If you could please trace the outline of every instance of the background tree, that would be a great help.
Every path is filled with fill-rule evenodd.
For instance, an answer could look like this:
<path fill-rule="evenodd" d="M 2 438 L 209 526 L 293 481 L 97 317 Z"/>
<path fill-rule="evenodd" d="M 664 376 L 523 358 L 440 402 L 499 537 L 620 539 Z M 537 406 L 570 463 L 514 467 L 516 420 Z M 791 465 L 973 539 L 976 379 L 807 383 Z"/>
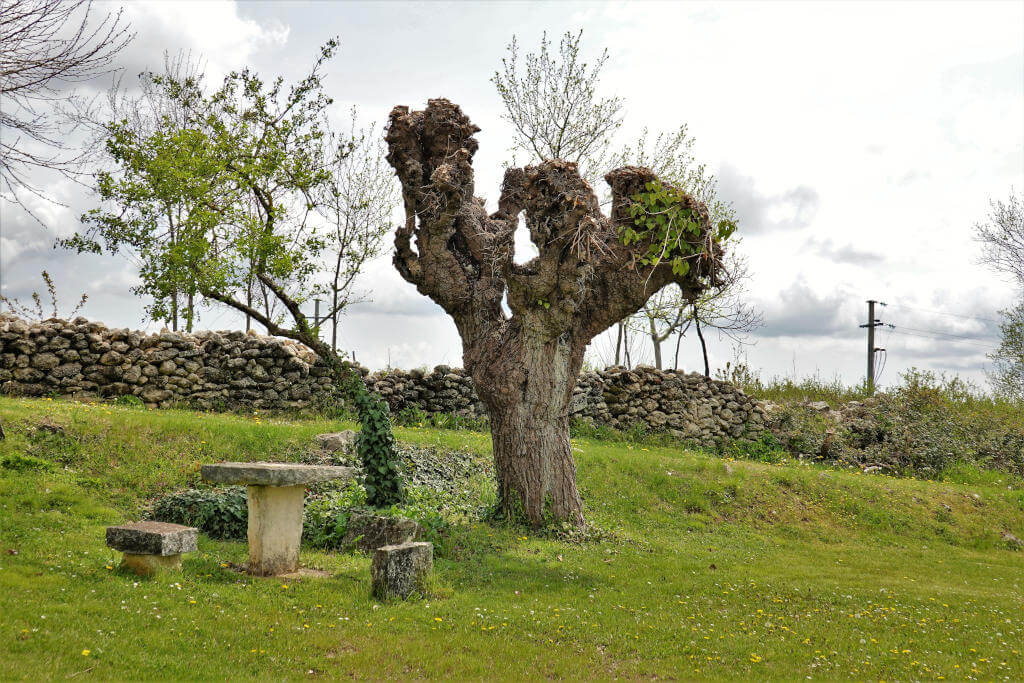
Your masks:
<path fill-rule="evenodd" d="M 89 0 L 0 0 L 0 89 L 4 102 L 0 112 L 0 196 L 21 206 L 31 214 L 22 198 L 24 192 L 43 196 L 29 177 L 35 170 L 46 169 L 71 174 L 76 170 L 80 155 L 71 150 L 54 108 L 74 97 L 71 86 L 112 71 L 113 59 L 133 37 L 119 10 L 98 19 Z"/>
<path fill-rule="evenodd" d="M 997 394 L 1010 400 L 1024 401 L 1024 301 L 1011 308 L 1002 312 L 1003 319 L 1000 323 L 1000 346 L 988 356 L 993 365 L 988 372 L 989 380 Z"/>
<path fill-rule="evenodd" d="M 336 40 L 325 45 L 309 76 L 287 88 L 280 77 L 268 83 L 249 70 L 229 73 L 220 88 L 206 96 L 196 82 L 157 75 L 152 80 L 186 117 L 184 128 L 169 123 L 145 138 L 123 123 L 112 124 L 108 147 L 121 172 L 99 174 L 98 192 L 109 207 L 91 211 L 82 219 L 90 229 L 66 244 L 81 251 L 116 252 L 128 247 L 144 256 L 145 268 L 139 273 L 154 297 L 166 300 L 179 283 L 187 283 L 204 297 L 252 317 L 271 334 L 297 340 L 316 352 L 356 403 L 362 427 L 356 446 L 363 458 L 369 503 L 380 506 L 400 498 L 396 451 L 385 402 L 367 391 L 359 373 L 324 343 L 300 306 L 325 287 L 316 281 L 323 259 L 330 256 L 331 232 L 314 221 L 323 198 L 332 195 L 332 166 L 339 153 L 327 131 L 326 114 L 331 101 L 322 87 L 321 68 L 336 50 Z M 157 238 L 167 204 L 183 207 L 175 243 Z M 287 312 L 287 320 L 253 304 L 251 282 L 264 286 Z"/>
<path fill-rule="evenodd" d="M 690 302 L 677 287 L 670 286 L 663 289 L 649 299 L 637 314 L 628 319 L 630 324 L 619 325 L 624 334 L 633 326 L 636 333 L 646 336 L 650 340 L 654 359 L 654 365 L 658 370 L 663 369 L 662 344 L 674 335 L 682 336 L 681 332 L 688 321 L 686 313 L 690 307 Z"/>
<path fill-rule="evenodd" d="M 611 217 L 604 216 L 591 186 L 580 176 L 576 164 L 558 159 L 506 171 L 496 212 L 488 216 L 482 200 L 474 196 L 472 158 L 477 149 L 476 128 L 457 106 L 444 99 L 432 99 L 424 112 L 396 106 L 391 113 L 387 137 L 390 161 L 402 185 L 406 222 L 396 230 L 394 263 L 400 274 L 452 316 L 463 341 L 463 360 L 479 396 L 488 408 L 501 509 L 537 525 L 549 520 L 582 526 L 583 516 L 570 444 L 568 407 L 588 343 L 607 328 L 640 308 L 650 296 L 673 281 L 692 299 L 715 281 L 721 254 L 720 241 L 732 234 L 734 224 L 711 225 L 706 206 L 680 190 L 662 185 L 649 169 L 624 166 L 605 175 L 612 191 Z M 539 255 L 523 265 L 514 263 L 514 234 L 522 214 Z"/>
<path fill-rule="evenodd" d="M 176 141 L 199 115 L 197 108 L 204 85 L 204 66 L 200 57 L 180 51 L 175 56 L 165 52 L 163 70 L 159 73 L 147 71 L 138 75 L 138 88 L 128 88 L 120 78 L 116 79 L 102 99 L 76 100 L 66 113 L 87 131 L 89 140 L 85 147 L 93 165 L 103 168 L 111 165 L 100 184 L 109 193 L 115 192 L 118 186 L 108 182 L 112 174 L 117 174 L 123 162 L 128 162 L 132 152 L 140 148 L 141 141 L 159 139 Z M 166 322 L 177 332 L 181 321 L 186 331 L 191 332 L 197 315 L 198 294 L 193 279 L 182 276 L 181 268 L 161 268 L 152 261 L 164 253 L 177 254 L 184 217 L 194 208 L 182 203 L 194 199 L 188 192 L 179 192 L 163 183 L 150 184 L 151 199 L 160 209 L 149 213 L 151 220 L 146 226 L 136 225 L 120 244 L 119 253 L 141 271 L 148 270 L 154 274 L 132 290 L 135 294 L 151 298 L 145 310 L 151 319 Z M 191 93 L 188 97 L 172 96 L 168 83 L 179 83 L 184 91 Z M 69 245 L 75 244 L 73 239 L 64 242 Z M 133 194 L 142 188 L 132 188 Z M 114 200 L 112 195 L 103 198 Z"/>
<path fill-rule="evenodd" d="M 749 333 L 763 324 L 763 314 L 746 302 L 746 283 L 748 279 L 745 260 L 736 256 L 734 249 L 726 254 L 726 264 L 722 271 L 721 279 L 688 305 L 683 304 L 685 324 L 677 338 L 674 367 L 678 367 L 681 339 L 690 326 L 694 327 L 700 343 L 705 377 L 711 377 L 706 332 L 712 330 L 733 342 L 735 350 L 743 346 Z"/>
<path fill-rule="evenodd" d="M 990 381 L 997 393 L 1018 400 L 1024 399 L 1024 193 L 1018 194 L 1011 191 L 1008 201 L 993 200 L 987 220 L 975 226 L 975 236 L 982 246 L 982 262 L 997 272 L 1010 278 L 1018 288 L 1018 293 L 1021 301 L 1011 308 L 1000 312 L 1003 318 L 1000 324 L 1000 346 L 989 357 L 993 364 L 988 373 Z"/>
<path fill-rule="evenodd" d="M 508 47 L 508 55 L 502 59 L 502 70 L 491 77 L 505 108 L 504 118 L 514 127 L 514 151 L 524 151 L 536 161 L 560 159 L 576 163 L 582 175 L 596 185 L 596 179 L 610 150 L 612 139 L 623 120 L 623 100 L 617 97 L 603 98 L 596 95 L 601 72 L 608 58 L 606 49 L 591 67 L 584 59 L 580 50 L 582 30 L 576 34 L 567 32 L 560 41 L 557 55 L 553 54 L 547 34 L 543 34 L 539 52 L 520 56 L 518 42 L 514 36 Z"/>
<path fill-rule="evenodd" d="M 520 56 L 518 41 L 513 38 L 501 68 L 492 78 L 505 108 L 504 118 L 514 126 L 514 151 L 527 154 L 535 162 L 558 158 L 576 162 L 584 178 L 596 189 L 602 168 L 634 165 L 649 168 L 663 181 L 685 191 L 707 206 L 713 223 L 737 221 L 733 206 L 718 195 L 717 179 L 693 154 L 695 141 L 685 124 L 672 131 L 655 134 L 645 127 L 635 142 L 614 150 L 614 137 L 625 117 L 622 97 L 603 98 L 598 95 L 601 75 L 609 56 L 606 49 L 590 67 L 581 53 L 582 31 L 563 35 L 556 55 L 545 33 L 539 51 Z M 707 366 L 707 344 L 701 329 L 721 324 L 728 335 L 739 341 L 760 322 L 760 315 L 740 299 L 749 272 L 744 267 L 734 276 L 723 276 L 719 285 L 701 295 L 703 302 L 695 308 L 685 297 L 673 296 L 671 288 L 650 299 L 634 319 L 617 322 L 615 364 L 632 363 L 628 353 L 630 332 L 650 339 L 656 367 L 662 368 L 661 344 L 673 335 L 679 336 L 693 324 L 698 332 Z"/>
<path fill-rule="evenodd" d="M 995 200 L 990 201 L 991 209 L 986 221 L 976 224 L 975 229 L 975 239 L 980 242 L 982 249 L 981 261 L 997 272 L 1010 277 L 1019 287 L 1024 288 L 1024 193 L 1019 194 L 1012 191 L 1007 201 Z"/>
<path fill-rule="evenodd" d="M 375 125 L 360 127 L 354 107 L 350 114 L 349 129 L 332 148 L 335 152 L 330 166 L 332 178 L 325 188 L 319 210 L 327 221 L 330 234 L 327 251 L 332 252 L 327 292 L 330 307 L 324 316 L 330 319 L 332 351 L 337 352 L 339 317 L 348 305 L 360 299 L 354 281 L 367 262 L 380 254 L 384 235 L 391 230 L 391 214 L 397 206 L 399 196 L 393 172 L 386 162 L 383 138 Z"/>

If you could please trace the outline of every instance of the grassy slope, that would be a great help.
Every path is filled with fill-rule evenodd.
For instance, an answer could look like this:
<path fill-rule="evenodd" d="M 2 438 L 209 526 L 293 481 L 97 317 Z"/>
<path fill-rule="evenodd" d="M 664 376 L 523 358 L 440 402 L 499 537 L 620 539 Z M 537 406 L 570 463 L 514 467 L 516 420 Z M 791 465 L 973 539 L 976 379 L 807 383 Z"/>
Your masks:
<path fill-rule="evenodd" d="M 456 529 L 450 554 L 437 562 L 435 598 L 378 606 L 369 596 L 368 557 L 306 552 L 303 563 L 329 569 L 333 578 L 295 582 L 241 577 L 220 564 L 245 559 L 245 545 L 200 539 L 200 552 L 186 560 L 184 573 L 140 581 L 115 569 L 117 556 L 103 545 L 103 526 L 133 518 L 146 498 L 195 480 L 199 463 L 225 459 L 297 459 L 316 433 L 349 425 L 319 421 L 285 421 L 0 398 L 0 417 L 8 431 L 0 456 L 26 452 L 67 460 L 69 468 L 48 473 L 0 471 L 0 679 L 54 677 L 147 677 L 328 676 L 583 677 L 643 676 L 781 678 L 1024 678 L 1024 555 L 1006 549 L 999 536 L 1005 529 L 1024 537 L 1024 496 L 1019 481 L 992 475 L 973 485 L 896 479 L 802 466 L 733 462 L 666 448 L 577 441 L 577 459 L 589 518 L 613 534 L 612 540 L 574 544 L 482 524 Z M 490 440 L 480 433 L 398 429 L 402 441 L 463 448 L 486 455 Z M 65 426 L 74 439 L 30 436 L 44 415 Z"/>

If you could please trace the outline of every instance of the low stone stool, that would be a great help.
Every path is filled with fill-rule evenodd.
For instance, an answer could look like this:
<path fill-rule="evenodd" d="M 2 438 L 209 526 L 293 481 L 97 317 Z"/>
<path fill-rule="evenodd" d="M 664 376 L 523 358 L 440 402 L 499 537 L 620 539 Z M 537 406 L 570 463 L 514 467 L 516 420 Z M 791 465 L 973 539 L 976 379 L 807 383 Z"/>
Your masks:
<path fill-rule="evenodd" d="M 338 479 L 352 479 L 355 473 L 354 468 L 335 466 L 305 465 L 286 463 L 243 463 L 235 462 L 201 466 L 201 476 L 206 481 L 230 484 L 242 484 L 247 485 L 249 561 L 247 569 L 249 573 L 261 576 L 272 576 L 296 572 L 299 567 L 299 550 L 303 525 L 303 512 L 305 488 L 308 484 Z"/>
<path fill-rule="evenodd" d="M 114 526 L 106 528 L 106 545 L 124 553 L 121 566 L 141 576 L 150 576 L 161 570 L 180 570 L 182 565 L 181 553 L 197 551 L 198 529 L 171 523 L 151 521 L 142 521 L 119 526 Z"/>
<path fill-rule="evenodd" d="M 419 529 L 418 523 L 408 518 L 376 514 L 368 512 L 355 512 L 350 515 L 346 534 L 342 542 L 344 549 L 355 547 L 362 551 L 371 552 L 380 547 L 403 544 L 412 541 L 415 537 Z"/>
<path fill-rule="evenodd" d="M 373 595 L 379 599 L 387 599 L 391 597 L 406 598 L 415 591 L 424 592 L 426 587 L 425 582 L 432 569 L 433 547 L 430 542 L 409 542 L 398 545 L 389 545 L 377 549 L 372 557 L 371 570 Z"/>

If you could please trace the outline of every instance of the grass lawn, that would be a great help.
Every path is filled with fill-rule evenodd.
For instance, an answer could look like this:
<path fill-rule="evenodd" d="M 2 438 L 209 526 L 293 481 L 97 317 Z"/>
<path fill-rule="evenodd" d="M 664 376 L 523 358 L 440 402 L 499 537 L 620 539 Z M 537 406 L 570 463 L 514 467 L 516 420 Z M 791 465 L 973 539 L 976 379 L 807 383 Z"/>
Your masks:
<path fill-rule="evenodd" d="M 319 420 L 293 420 L 0 398 L 0 417 L 9 435 L 0 450 L 9 467 L 0 468 L 0 679 L 319 677 L 589 678 L 642 677 L 778 679 L 1024 679 L 1024 553 L 1010 549 L 1002 533 L 1024 537 L 1024 492 L 1019 479 L 992 473 L 965 472 L 946 482 L 897 479 L 806 465 L 736 462 L 673 448 L 576 440 L 579 476 L 589 520 L 608 533 L 605 540 L 574 542 L 534 534 L 523 528 L 472 523 L 457 526 L 436 564 L 434 596 L 384 605 L 370 598 L 368 556 L 304 551 L 303 564 L 329 570 L 332 578 L 286 582 L 241 576 L 223 566 L 246 558 L 246 544 L 202 538 L 180 573 L 144 580 L 118 570 L 118 554 L 104 547 L 104 526 L 137 518 L 147 499 L 197 481 L 199 464 L 221 460 L 298 460 L 318 433 L 353 425 Z M 489 436 L 475 432 L 398 429 L 400 441 L 489 454 Z M 54 464 L 49 471 L 15 463 L 24 453 Z M 63 426 L 67 437 L 36 429 L 44 419 Z"/>

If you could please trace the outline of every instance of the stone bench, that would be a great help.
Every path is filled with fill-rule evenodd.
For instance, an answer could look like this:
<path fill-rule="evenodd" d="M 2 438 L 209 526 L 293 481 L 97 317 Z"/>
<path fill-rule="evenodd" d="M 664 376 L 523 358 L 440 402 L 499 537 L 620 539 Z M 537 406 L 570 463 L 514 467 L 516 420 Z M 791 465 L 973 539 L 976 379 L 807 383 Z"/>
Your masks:
<path fill-rule="evenodd" d="M 249 561 L 247 568 L 249 573 L 262 576 L 288 574 L 298 570 L 305 488 L 310 484 L 331 480 L 345 480 L 354 478 L 355 470 L 349 467 L 256 462 L 252 463 L 229 462 L 201 466 L 201 476 L 206 482 L 247 485 Z"/>
<path fill-rule="evenodd" d="M 106 544 L 113 549 L 123 552 L 122 566 L 139 575 L 148 576 L 165 569 L 177 570 L 181 568 L 181 553 L 197 551 L 198 529 L 171 523 L 148 521 L 142 521 L 119 526 L 114 526 L 106 528 Z"/>

